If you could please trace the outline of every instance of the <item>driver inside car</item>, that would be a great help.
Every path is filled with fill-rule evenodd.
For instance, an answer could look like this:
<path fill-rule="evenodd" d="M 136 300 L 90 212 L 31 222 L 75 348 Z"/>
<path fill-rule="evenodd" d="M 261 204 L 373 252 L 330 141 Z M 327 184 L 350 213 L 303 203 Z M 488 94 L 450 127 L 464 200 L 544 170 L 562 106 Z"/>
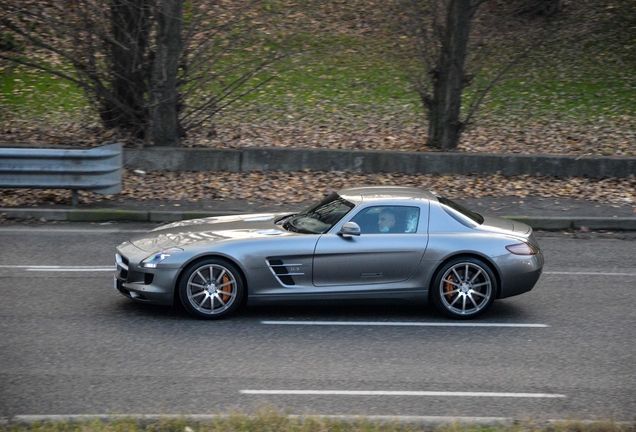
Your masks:
<path fill-rule="evenodd" d="M 383 210 L 380 214 L 378 220 L 378 227 L 380 232 L 383 233 L 394 232 L 395 222 L 396 224 L 396 219 L 395 215 L 392 211 L 388 210 Z"/>

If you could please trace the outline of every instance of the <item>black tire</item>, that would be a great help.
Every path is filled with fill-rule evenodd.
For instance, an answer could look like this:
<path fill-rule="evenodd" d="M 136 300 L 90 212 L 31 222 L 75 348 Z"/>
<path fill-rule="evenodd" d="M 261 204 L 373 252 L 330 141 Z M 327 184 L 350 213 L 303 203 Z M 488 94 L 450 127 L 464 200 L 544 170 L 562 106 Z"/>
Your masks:
<path fill-rule="evenodd" d="M 486 312 L 493 303 L 497 294 L 497 281 L 490 267 L 481 260 L 470 257 L 460 257 L 450 261 L 440 268 L 437 272 L 431 287 L 434 304 L 443 314 L 456 319 L 472 319 Z"/>
<path fill-rule="evenodd" d="M 186 310 L 195 317 L 201 319 L 220 319 L 231 315 L 241 305 L 245 290 L 241 274 L 234 265 L 224 260 L 213 258 L 209 258 L 196 262 L 185 269 L 178 288 L 181 301 Z"/>

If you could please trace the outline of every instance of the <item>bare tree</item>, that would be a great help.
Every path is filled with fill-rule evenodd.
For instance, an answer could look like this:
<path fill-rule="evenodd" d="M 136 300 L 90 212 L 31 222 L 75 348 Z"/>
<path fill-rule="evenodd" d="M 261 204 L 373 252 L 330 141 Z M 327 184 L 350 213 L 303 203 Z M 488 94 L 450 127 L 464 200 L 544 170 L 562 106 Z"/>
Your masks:
<path fill-rule="evenodd" d="M 152 68 L 150 83 L 150 129 L 154 144 L 160 146 L 177 146 L 179 142 L 179 131 L 177 81 L 177 76 L 182 48 L 181 29 L 183 10 L 183 0 L 158 0 L 159 4 L 157 9 L 156 53 Z"/>
<path fill-rule="evenodd" d="M 281 36 L 264 27 L 272 20 L 258 19 L 265 10 L 257 0 L 239 3 L 173 0 L 87 0 L 38 2 L 26 1 L 5 3 L 0 8 L 0 31 L 3 27 L 17 43 L 13 47 L 0 52 L 0 58 L 47 72 L 72 82 L 84 91 L 107 128 L 118 128 L 157 146 L 177 146 L 188 130 L 204 124 L 230 104 L 263 85 L 276 75 L 272 67 L 286 56 Z M 58 65 L 72 65 L 72 71 Z M 26 51 L 19 51 L 18 46 L 26 47 Z"/>
<path fill-rule="evenodd" d="M 145 97 L 148 91 L 148 67 L 150 48 L 151 17 L 154 5 L 152 0 L 111 0 L 110 5 L 110 15 L 108 19 L 112 38 L 103 38 L 107 55 L 105 59 L 107 68 L 111 70 L 107 85 L 117 101 L 121 101 L 134 114 L 130 115 L 122 111 L 117 104 L 113 104 L 109 99 L 101 98 L 99 112 L 103 121 L 108 128 L 121 127 L 131 131 L 138 137 L 143 136 L 143 129 L 139 127 L 145 120 L 147 113 Z"/>
<path fill-rule="evenodd" d="M 494 15 L 479 22 L 482 37 L 488 26 L 497 27 L 497 20 L 517 14 L 527 17 L 529 13 L 536 14 L 543 10 L 541 6 L 558 0 L 451 0 L 403 0 L 398 2 L 403 22 L 402 29 L 411 42 L 410 47 L 415 51 L 419 66 L 411 74 L 411 79 L 428 117 L 428 137 L 426 146 L 447 150 L 451 150 L 457 148 L 462 133 L 471 120 L 486 94 L 501 77 L 520 61 L 527 56 L 538 39 L 534 36 L 523 43 L 520 52 L 480 89 L 468 107 L 463 107 L 465 113 L 462 118 L 462 97 L 464 89 L 473 83 L 476 71 L 467 71 L 466 62 L 470 53 L 475 51 L 475 46 L 483 42 L 477 41 L 472 36 L 472 28 L 481 6 L 489 2 L 488 14 Z"/>

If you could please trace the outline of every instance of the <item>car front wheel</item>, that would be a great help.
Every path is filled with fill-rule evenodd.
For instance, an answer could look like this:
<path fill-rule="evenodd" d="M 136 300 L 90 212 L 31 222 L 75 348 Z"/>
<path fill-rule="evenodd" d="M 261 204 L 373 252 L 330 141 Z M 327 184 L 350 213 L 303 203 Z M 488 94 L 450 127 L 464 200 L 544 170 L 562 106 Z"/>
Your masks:
<path fill-rule="evenodd" d="M 451 261 L 444 265 L 437 273 L 432 287 L 433 291 L 432 295 L 436 307 L 447 316 L 458 319 L 470 319 L 478 316 L 485 312 L 492 304 L 496 296 L 497 288 L 495 276 L 488 266 L 480 260 L 472 257 L 463 257 Z"/>
<path fill-rule="evenodd" d="M 199 319 L 217 319 L 225 317 L 233 313 L 241 303 L 244 292 L 243 282 L 239 272 L 234 265 L 222 260 L 210 258 L 196 263 L 186 269 L 179 285 L 179 293 L 181 301 L 188 312 Z"/>

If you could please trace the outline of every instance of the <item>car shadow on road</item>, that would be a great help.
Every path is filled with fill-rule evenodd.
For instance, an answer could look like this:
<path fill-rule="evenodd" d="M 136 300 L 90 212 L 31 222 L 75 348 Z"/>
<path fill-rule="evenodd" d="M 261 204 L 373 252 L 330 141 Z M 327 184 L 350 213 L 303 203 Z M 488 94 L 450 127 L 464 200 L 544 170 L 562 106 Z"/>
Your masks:
<path fill-rule="evenodd" d="M 446 317 L 431 304 L 396 301 L 367 301 L 286 302 L 278 304 L 244 306 L 239 309 L 236 314 L 226 319 L 237 321 L 288 321 L 292 320 L 313 321 L 346 321 L 431 322 L 456 321 Z M 143 304 L 123 299 L 116 306 L 116 314 L 139 318 L 163 320 L 167 319 L 180 321 L 196 320 L 179 304 L 172 307 Z M 471 321 L 480 322 L 526 322 L 531 319 L 531 312 L 526 310 L 518 303 L 506 301 L 498 301 L 483 315 Z"/>
<path fill-rule="evenodd" d="M 459 321 L 448 317 L 435 308 L 433 304 L 426 304 L 391 302 L 385 302 L 379 303 L 366 303 L 312 304 L 289 304 L 246 307 L 237 314 L 237 318 L 265 320 L 296 320 L 319 321 L 383 321 L 416 322 L 457 322 Z M 466 322 L 526 322 L 532 319 L 533 314 L 520 303 L 513 303 L 505 301 L 498 301 L 485 314 Z"/>
<path fill-rule="evenodd" d="M 116 315 L 131 317 L 145 318 L 149 319 L 154 318 L 163 320 L 168 319 L 183 319 L 189 317 L 189 316 L 182 307 L 161 306 L 142 303 L 121 297 L 114 306 Z"/>
<path fill-rule="evenodd" d="M 443 316 L 432 307 L 422 304 L 417 304 L 392 301 L 383 301 L 373 302 L 369 301 L 359 302 L 346 302 L 300 302 L 271 305 L 246 306 L 239 312 L 239 316 L 245 319 L 272 320 L 290 320 L 339 321 L 345 320 L 356 321 L 381 321 L 385 320 L 396 321 L 420 321 L 424 319 L 439 319 Z"/>

